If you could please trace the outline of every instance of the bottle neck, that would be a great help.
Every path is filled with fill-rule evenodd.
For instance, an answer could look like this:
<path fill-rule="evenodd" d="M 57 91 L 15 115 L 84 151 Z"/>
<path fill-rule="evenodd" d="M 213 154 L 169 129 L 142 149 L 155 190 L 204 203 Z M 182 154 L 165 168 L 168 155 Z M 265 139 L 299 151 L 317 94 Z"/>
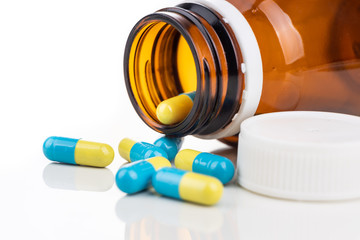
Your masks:
<path fill-rule="evenodd" d="M 182 136 L 193 134 L 200 136 L 206 136 L 217 132 L 228 125 L 240 109 L 242 93 L 244 86 L 244 75 L 241 70 L 241 64 L 243 60 L 240 48 L 232 30 L 220 15 L 201 5 L 190 3 L 186 3 L 173 7 L 160 10 L 145 17 L 136 24 L 129 36 L 126 46 L 124 60 L 124 69 L 126 85 L 130 99 L 137 112 L 146 124 L 155 130 L 168 135 Z M 193 106 L 189 114 L 182 122 L 171 125 L 160 124 L 156 116 L 156 108 L 160 102 L 185 92 L 196 91 Z"/>

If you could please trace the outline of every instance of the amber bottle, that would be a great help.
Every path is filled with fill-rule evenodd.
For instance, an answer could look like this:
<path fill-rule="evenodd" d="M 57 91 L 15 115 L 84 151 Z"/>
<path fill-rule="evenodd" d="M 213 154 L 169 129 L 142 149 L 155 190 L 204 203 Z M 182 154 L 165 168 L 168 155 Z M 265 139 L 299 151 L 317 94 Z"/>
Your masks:
<path fill-rule="evenodd" d="M 360 115 L 360 0 L 256 0 L 196 0 L 160 10 L 145 17 L 137 23 L 130 34 L 125 48 L 124 65 L 125 80 L 129 96 L 136 111 L 146 124 L 156 131 L 170 135 L 181 136 L 192 134 L 202 138 L 225 138 L 231 142 L 237 141 L 233 136 L 239 132 L 241 121 L 254 115 L 271 112 L 304 110 L 327 111 Z M 189 91 L 196 91 L 193 108 L 184 121 L 173 125 L 163 125 L 156 118 L 156 107 L 161 101 Z"/>

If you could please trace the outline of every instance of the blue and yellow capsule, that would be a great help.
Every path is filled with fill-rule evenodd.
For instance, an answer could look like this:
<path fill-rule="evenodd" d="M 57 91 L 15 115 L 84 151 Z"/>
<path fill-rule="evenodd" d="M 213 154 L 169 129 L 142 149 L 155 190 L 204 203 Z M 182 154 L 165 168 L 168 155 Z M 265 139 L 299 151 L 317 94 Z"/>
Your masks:
<path fill-rule="evenodd" d="M 152 144 L 144 142 L 136 142 L 128 138 L 125 138 L 121 140 L 119 144 L 118 149 L 120 156 L 129 162 L 133 162 L 159 156 L 161 157 L 168 158 L 168 156 L 166 152 L 162 148 L 155 146 Z"/>
<path fill-rule="evenodd" d="M 156 113 L 158 119 L 162 124 L 169 125 L 175 124 L 180 122 L 184 120 L 190 112 L 193 106 L 193 104 L 196 92 L 190 92 L 188 93 L 184 93 L 174 97 L 167 99 L 163 101 L 157 106 Z"/>
<path fill-rule="evenodd" d="M 107 144 L 86 141 L 78 139 L 69 138 L 52 136 L 46 139 L 43 145 L 43 152 L 46 157 L 50 160 L 64 163 L 97 167 L 105 167 L 112 163 L 114 156 L 114 152 L 111 146 Z"/>
<path fill-rule="evenodd" d="M 133 194 L 147 189 L 151 181 L 151 179 L 155 172 L 161 168 L 166 167 L 171 167 L 170 161 L 163 157 L 155 157 L 145 160 L 141 160 L 128 164 L 121 168 L 119 170 L 116 175 L 116 183 L 119 189 L 124 192 L 129 194 Z"/>
<path fill-rule="evenodd" d="M 220 199 L 222 195 L 223 190 L 223 186 L 221 182 L 216 178 L 209 176 L 205 175 L 173 168 L 166 167 L 161 169 L 154 174 L 152 178 L 152 184 L 156 192 L 165 196 L 188 201 L 200 204 L 207 205 L 212 205 L 217 203 Z"/>
<path fill-rule="evenodd" d="M 156 146 L 161 148 L 166 151 L 169 160 L 172 161 L 173 161 L 176 155 L 179 151 L 181 147 L 183 142 L 183 138 L 179 138 L 166 136 L 163 136 L 155 141 L 154 144 Z"/>
<path fill-rule="evenodd" d="M 233 178 L 235 170 L 234 164 L 227 158 L 213 154 L 198 151 L 189 149 L 182 150 L 176 155 L 174 163 L 177 168 L 189 171 L 200 173 L 218 178 L 223 184 L 227 183 Z"/>

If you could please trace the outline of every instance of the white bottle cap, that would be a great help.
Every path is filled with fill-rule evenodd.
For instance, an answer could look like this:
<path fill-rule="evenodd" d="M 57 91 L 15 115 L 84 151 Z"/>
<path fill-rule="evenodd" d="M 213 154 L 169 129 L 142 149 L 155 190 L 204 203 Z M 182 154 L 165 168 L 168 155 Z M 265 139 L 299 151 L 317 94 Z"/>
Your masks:
<path fill-rule="evenodd" d="M 339 200 L 356 198 L 360 197 L 360 117 L 335 113 L 294 111 L 296 112 L 282 112 L 259 115 L 245 120 L 241 125 L 241 132 L 239 136 L 238 161 L 238 183 L 245 188 L 258 193 L 275 197 L 299 200 Z"/>

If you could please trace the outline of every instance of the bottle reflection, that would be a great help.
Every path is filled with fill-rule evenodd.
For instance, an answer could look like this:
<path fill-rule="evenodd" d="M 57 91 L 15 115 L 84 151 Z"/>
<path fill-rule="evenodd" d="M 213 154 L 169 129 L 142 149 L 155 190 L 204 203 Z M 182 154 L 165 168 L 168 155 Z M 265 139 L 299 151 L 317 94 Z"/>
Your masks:
<path fill-rule="evenodd" d="M 103 192 L 109 190 L 113 186 L 114 182 L 114 178 L 113 174 L 109 169 L 105 168 L 95 168 L 82 166 L 78 166 L 58 163 L 50 163 L 44 168 L 43 173 L 43 178 L 46 185 L 52 188 L 64 189 L 69 190 L 77 190 L 88 191 Z"/>

